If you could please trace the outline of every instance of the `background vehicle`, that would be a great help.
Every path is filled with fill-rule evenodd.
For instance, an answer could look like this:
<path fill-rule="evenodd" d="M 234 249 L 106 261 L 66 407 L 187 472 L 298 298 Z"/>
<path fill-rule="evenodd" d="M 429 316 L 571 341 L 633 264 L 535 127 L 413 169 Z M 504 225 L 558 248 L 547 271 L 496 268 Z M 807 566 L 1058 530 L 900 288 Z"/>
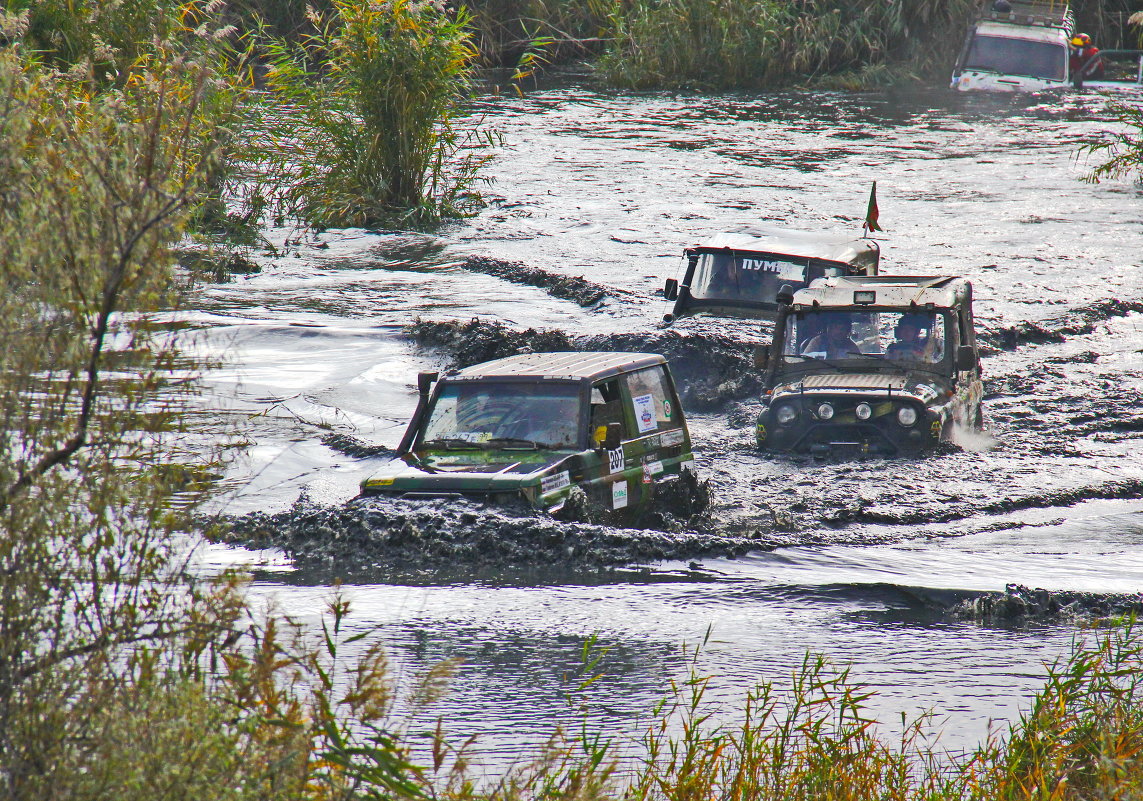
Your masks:
<path fill-rule="evenodd" d="M 874 453 L 890 455 L 917 452 L 951 436 L 953 427 L 980 428 L 982 385 L 973 324 L 971 283 L 958 277 L 875 276 L 826 278 L 787 297 L 778 314 L 772 345 L 764 350 L 763 409 L 757 418 L 756 437 L 760 447 L 776 450 L 804 451 L 822 455 L 839 452 Z M 925 328 L 909 345 L 903 341 L 910 328 Z"/>
<path fill-rule="evenodd" d="M 434 372 L 419 375 L 421 398 L 394 461 L 360 485 L 363 495 L 390 494 L 406 498 L 470 497 L 505 502 L 522 499 L 533 507 L 554 510 L 563 505 L 572 486 L 581 487 L 598 505 L 626 516 L 637 514 L 651 498 L 656 480 L 694 467 L 689 433 L 665 359 L 661 355 L 613 352 L 523 354 L 469 367 L 440 378 Z"/>
<path fill-rule="evenodd" d="M 978 10 L 968 29 L 965 41 L 954 68 L 951 81 L 951 88 L 962 91 L 981 90 L 1007 92 L 1038 91 L 1069 86 L 1069 48 L 1074 29 L 1074 21 L 1069 4 L 1052 0 L 1017 0 L 998 2 L 988 0 Z"/>
<path fill-rule="evenodd" d="M 760 227 L 720 235 L 684 250 L 686 260 L 680 279 L 667 279 L 664 289 L 666 299 L 674 302 L 672 310 L 664 319 L 669 322 L 679 317 L 700 313 L 749 318 L 772 318 L 778 306 L 776 295 L 783 286 L 799 288 L 821 277 L 844 275 L 876 275 L 881 251 L 875 241 L 844 234 Z"/>

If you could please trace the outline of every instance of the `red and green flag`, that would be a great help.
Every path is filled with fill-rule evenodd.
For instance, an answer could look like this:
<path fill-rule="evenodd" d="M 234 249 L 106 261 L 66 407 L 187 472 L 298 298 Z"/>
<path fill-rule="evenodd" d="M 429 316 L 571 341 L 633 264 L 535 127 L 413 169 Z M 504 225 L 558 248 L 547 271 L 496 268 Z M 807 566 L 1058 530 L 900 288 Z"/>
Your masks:
<path fill-rule="evenodd" d="M 868 202 L 866 217 L 864 222 L 863 227 L 867 232 L 879 231 L 883 230 L 878 223 L 879 213 L 879 209 L 876 197 L 876 183 L 874 180 L 871 190 Z"/>

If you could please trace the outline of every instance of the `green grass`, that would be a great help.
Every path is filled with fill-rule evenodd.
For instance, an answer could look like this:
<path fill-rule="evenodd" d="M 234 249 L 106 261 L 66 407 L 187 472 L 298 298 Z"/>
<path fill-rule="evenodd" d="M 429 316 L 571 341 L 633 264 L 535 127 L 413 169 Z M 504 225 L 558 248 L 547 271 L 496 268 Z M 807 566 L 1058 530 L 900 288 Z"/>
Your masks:
<path fill-rule="evenodd" d="M 600 65 L 605 78 L 616 85 L 636 88 L 665 87 L 699 88 L 759 87 L 802 82 L 841 72 L 856 74 L 874 65 L 905 62 L 916 73 L 948 68 L 961 42 L 971 0 L 900 0 L 891 3 L 880 0 L 809 0 L 797 3 L 780 0 L 631 0 L 612 5 L 612 44 Z"/>

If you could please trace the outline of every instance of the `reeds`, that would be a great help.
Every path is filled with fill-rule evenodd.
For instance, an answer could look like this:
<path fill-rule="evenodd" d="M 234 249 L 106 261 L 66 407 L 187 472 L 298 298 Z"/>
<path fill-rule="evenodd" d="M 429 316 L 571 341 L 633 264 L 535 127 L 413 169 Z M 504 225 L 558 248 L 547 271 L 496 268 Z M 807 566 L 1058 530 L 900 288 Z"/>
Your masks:
<path fill-rule="evenodd" d="M 267 77 L 272 94 L 246 151 L 262 195 L 272 199 L 280 216 L 293 216 L 317 228 L 363 225 L 415 226 L 433 223 L 443 217 L 465 215 L 481 204 L 474 187 L 494 137 L 487 130 L 460 127 L 461 104 L 469 94 L 474 53 L 464 11 L 449 16 L 433 3 L 393 0 L 371 3 L 333 0 L 334 14 L 314 22 L 319 32 L 306 38 L 301 49 L 277 39 L 268 47 L 274 64 Z"/>
<path fill-rule="evenodd" d="M 858 71 L 889 62 L 903 62 L 918 73 L 950 65 L 963 36 L 963 27 L 973 0 L 897 0 L 857 0 L 849 3 L 822 0 L 631 0 L 613 5 L 612 24 L 614 43 L 600 64 L 605 77 L 618 85 L 639 88 L 660 86 L 699 88 L 755 87 L 793 83 L 845 71 Z"/>
<path fill-rule="evenodd" d="M 902 718 L 903 733 L 897 742 L 885 742 L 865 709 L 873 694 L 819 657 L 806 657 L 784 694 L 767 682 L 748 695 L 739 724 L 729 727 L 714 723 L 704 697 L 706 681 L 696 673 L 673 689 L 657 712 L 645 738 L 647 756 L 625 797 L 639 801 L 701 799 L 801 800 L 812 801 L 883 799 L 890 801 L 973 799 L 999 801 L 1143 798 L 1143 642 L 1132 624 L 1089 641 L 1077 640 L 1071 653 L 1048 669 L 1046 681 L 1025 712 L 1002 737 L 994 736 L 968 755 L 955 756 L 940 751 L 930 729 L 933 717 L 925 714 L 910 722 Z"/>

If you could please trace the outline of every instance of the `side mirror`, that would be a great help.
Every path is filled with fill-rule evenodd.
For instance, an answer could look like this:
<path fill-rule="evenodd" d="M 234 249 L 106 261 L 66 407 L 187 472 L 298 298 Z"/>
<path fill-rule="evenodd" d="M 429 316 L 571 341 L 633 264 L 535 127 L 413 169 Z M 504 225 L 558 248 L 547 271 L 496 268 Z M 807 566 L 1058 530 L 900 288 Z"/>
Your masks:
<path fill-rule="evenodd" d="M 422 372 L 418 374 L 418 390 L 420 395 L 427 396 L 433 383 L 438 380 L 439 372 Z"/>
<path fill-rule="evenodd" d="M 975 369 L 978 365 L 978 359 L 975 351 L 971 346 L 963 345 L 958 347 L 956 354 L 956 369 L 959 371 L 969 371 Z"/>
<path fill-rule="evenodd" d="M 672 278 L 666 280 L 663 291 L 664 299 L 671 301 L 677 300 L 678 296 L 678 280 Z"/>
<path fill-rule="evenodd" d="M 756 347 L 753 354 L 753 361 L 755 368 L 762 370 L 766 369 L 770 360 L 771 346 L 767 344 L 763 344 Z"/>
<path fill-rule="evenodd" d="M 601 446 L 607 450 L 614 450 L 620 447 L 622 441 L 623 431 L 623 424 L 615 421 L 607 425 L 606 435 Z"/>
<path fill-rule="evenodd" d="M 793 290 L 791 286 L 787 284 L 783 284 L 777 293 L 775 299 L 779 305 L 790 305 L 793 301 Z"/>

